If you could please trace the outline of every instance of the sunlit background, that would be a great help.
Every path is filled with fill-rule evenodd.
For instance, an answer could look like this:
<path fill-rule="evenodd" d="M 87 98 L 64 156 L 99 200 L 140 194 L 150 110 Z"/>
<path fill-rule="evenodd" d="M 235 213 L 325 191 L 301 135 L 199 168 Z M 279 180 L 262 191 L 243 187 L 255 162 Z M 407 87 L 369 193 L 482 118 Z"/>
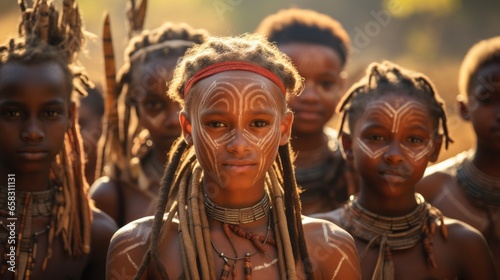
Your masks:
<path fill-rule="evenodd" d="M 455 142 L 448 151 L 442 151 L 440 160 L 444 159 L 472 146 L 474 142 L 470 126 L 462 122 L 456 114 L 457 77 L 460 63 L 467 50 L 478 40 L 500 35 L 500 1 L 496 0 L 348 0 L 341 1 L 325 0 L 186 0 L 181 1 L 165 0 L 149 0 L 145 28 L 155 28 L 165 21 L 186 22 L 195 27 L 205 28 L 213 35 L 235 35 L 246 32 L 252 32 L 264 17 L 283 8 L 295 7 L 313 9 L 329 15 L 341 22 L 351 37 L 353 45 L 353 53 L 347 67 L 351 82 L 359 78 L 363 71 L 370 62 L 388 59 L 407 67 L 424 73 L 430 77 L 447 103 L 450 130 Z M 122 65 L 124 48 L 127 40 L 125 14 L 126 0 L 80 0 L 80 5 L 87 31 L 94 34 L 97 38 L 87 40 L 87 54 L 82 55 L 81 60 L 96 83 L 102 83 L 104 78 L 102 53 L 100 40 L 103 15 L 108 10 L 110 14 L 118 68 Z M 0 0 L 0 37 L 4 40 L 16 34 L 20 13 L 16 0 Z"/>

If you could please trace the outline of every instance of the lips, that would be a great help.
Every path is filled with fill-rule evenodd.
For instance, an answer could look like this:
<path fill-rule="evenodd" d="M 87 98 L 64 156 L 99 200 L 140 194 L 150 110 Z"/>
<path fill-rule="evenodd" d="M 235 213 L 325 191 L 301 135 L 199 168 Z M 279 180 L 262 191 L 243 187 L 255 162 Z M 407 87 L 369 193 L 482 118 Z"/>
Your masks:
<path fill-rule="evenodd" d="M 48 155 L 48 151 L 42 148 L 36 147 L 26 147 L 18 150 L 18 154 L 21 158 L 26 160 L 33 161 L 45 159 Z"/>
<path fill-rule="evenodd" d="M 407 176 L 396 171 L 384 171 L 386 172 L 382 172 L 382 175 L 388 183 L 389 184 L 399 184 L 405 182 L 407 178 Z"/>
<path fill-rule="evenodd" d="M 223 167 L 229 171 L 235 172 L 238 173 L 247 172 L 255 168 L 258 165 L 254 162 L 248 161 L 228 161 L 224 163 L 223 162 Z"/>

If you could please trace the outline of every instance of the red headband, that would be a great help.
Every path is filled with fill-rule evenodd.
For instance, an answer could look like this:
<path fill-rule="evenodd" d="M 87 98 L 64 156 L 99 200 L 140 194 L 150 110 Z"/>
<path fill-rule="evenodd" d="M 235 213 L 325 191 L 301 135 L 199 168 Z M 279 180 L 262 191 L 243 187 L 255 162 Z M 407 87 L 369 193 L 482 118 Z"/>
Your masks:
<path fill-rule="evenodd" d="M 230 61 L 228 62 L 224 62 L 216 63 L 207 67 L 206 67 L 199 71 L 187 81 L 184 90 L 184 97 L 186 97 L 188 93 L 195 84 L 201 80 L 208 77 L 222 72 L 229 71 L 247 71 L 256 73 L 272 81 L 279 87 L 283 94 L 286 94 L 286 90 L 281 80 L 275 74 L 268 70 L 264 68 L 251 63 L 235 61 Z"/>

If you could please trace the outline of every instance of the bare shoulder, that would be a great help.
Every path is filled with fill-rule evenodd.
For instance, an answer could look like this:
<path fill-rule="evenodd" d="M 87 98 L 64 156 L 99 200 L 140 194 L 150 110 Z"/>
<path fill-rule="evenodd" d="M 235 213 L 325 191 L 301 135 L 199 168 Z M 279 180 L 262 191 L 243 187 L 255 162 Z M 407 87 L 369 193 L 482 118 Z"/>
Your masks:
<path fill-rule="evenodd" d="M 312 267 L 315 268 L 314 274 L 316 279 L 360 279 L 360 272 L 358 256 L 354 241 L 352 237 L 348 232 L 331 222 L 324 220 L 303 216 L 303 221 L 304 233 L 308 247 L 309 257 L 312 263 Z"/>
<path fill-rule="evenodd" d="M 118 230 L 117 224 L 115 222 L 110 216 L 100 210 L 101 209 L 94 208 L 92 211 L 93 218 L 92 223 L 92 234 L 93 238 L 103 239 L 108 245 L 114 233 Z"/>
<path fill-rule="evenodd" d="M 132 222 L 119 229 L 113 236 L 110 243 L 107 255 L 107 262 L 106 273 L 107 279 L 132 279 L 135 275 L 148 249 L 149 237 L 153 222 L 153 217 L 149 216 Z"/>
<path fill-rule="evenodd" d="M 432 202 L 446 187 L 446 185 L 453 181 L 453 177 L 449 174 L 444 172 L 436 172 L 426 176 L 421 179 L 416 185 L 416 192 L 420 193 L 426 200 Z"/>
<path fill-rule="evenodd" d="M 328 212 L 327 212 L 310 215 L 310 217 L 318 219 L 321 219 L 332 222 L 333 223 L 340 226 L 341 224 L 342 217 L 343 213 L 343 209 L 342 207 Z"/>
<path fill-rule="evenodd" d="M 496 279 L 496 271 L 494 261 L 491 252 L 483 235 L 477 230 L 471 226 L 463 222 L 445 217 L 445 223 L 448 229 L 448 248 L 454 250 L 453 255 L 457 257 L 458 264 L 462 271 L 463 275 L 462 279 Z"/>
<path fill-rule="evenodd" d="M 89 193 L 96 207 L 103 211 L 116 221 L 117 221 L 119 217 L 118 200 L 118 184 L 106 176 L 104 176 L 96 180 L 91 187 Z"/>
<path fill-rule="evenodd" d="M 116 182 L 109 177 L 107 176 L 103 176 L 94 181 L 94 182 L 90 188 L 89 193 L 91 197 L 100 197 L 105 195 L 107 196 L 112 195 L 116 195 L 116 189 L 118 186 Z"/>

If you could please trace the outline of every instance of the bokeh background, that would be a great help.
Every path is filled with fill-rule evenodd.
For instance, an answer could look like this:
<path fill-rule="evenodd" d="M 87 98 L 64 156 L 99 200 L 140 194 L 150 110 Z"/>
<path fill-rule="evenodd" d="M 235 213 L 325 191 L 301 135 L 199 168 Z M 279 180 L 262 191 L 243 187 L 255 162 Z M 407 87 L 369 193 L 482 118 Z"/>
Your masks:
<path fill-rule="evenodd" d="M 462 121 L 457 114 L 456 103 L 458 70 L 462 59 L 469 48 L 477 41 L 500 35 L 500 1 L 496 0 L 301 0 L 187 0 L 180 1 L 168 0 L 149 0 L 145 28 L 155 28 L 165 21 L 186 22 L 193 26 L 208 29 L 212 35 L 234 35 L 253 31 L 264 17 L 283 8 L 295 7 L 313 9 L 329 15 L 341 22 L 351 37 L 353 48 L 353 52 L 347 67 L 350 83 L 358 79 L 370 62 L 388 59 L 409 68 L 425 73 L 436 85 L 440 94 L 446 101 L 451 135 L 455 142 L 447 151 L 442 151 L 440 158 L 442 160 L 473 146 L 474 139 L 470 125 Z M 127 41 L 127 26 L 125 18 L 126 0 L 80 0 L 79 2 L 87 31 L 95 35 L 94 39 L 87 39 L 87 52 L 81 56 L 81 61 L 89 73 L 92 80 L 99 84 L 104 80 L 101 37 L 103 15 L 107 10 L 110 14 L 118 68 L 123 64 L 123 51 Z M 0 0 L 0 37 L 2 41 L 17 34 L 20 13 L 16 0 Z M 335 127 L 336 118 L 330 124 Z M 60 5 L 63 0 L 56 0 Z"/>

